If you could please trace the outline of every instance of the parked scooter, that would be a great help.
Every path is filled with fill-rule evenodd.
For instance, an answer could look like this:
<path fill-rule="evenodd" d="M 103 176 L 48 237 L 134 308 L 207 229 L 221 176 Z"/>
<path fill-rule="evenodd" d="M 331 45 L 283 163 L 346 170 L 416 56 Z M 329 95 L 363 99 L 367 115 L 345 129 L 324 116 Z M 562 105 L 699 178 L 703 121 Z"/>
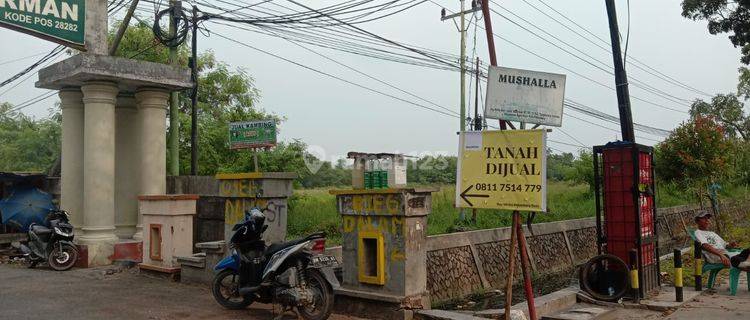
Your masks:
<path fill-rule="evenodd" d="M 32 268 L 41 262 L 46 261 L 52 269 L 59 271 L 70 270 L 78 259 L 78 251 L 73 243 L 74 233 L 73 227 L 69 222 L 69 216 L 67 212 L 62 210 L 51 210 L 45 220 L 46 227 L 35 223 L 31 224 L 28 229 L 28 240 L 27 244 L 21 244 L 20 249 L 29 260 L 29 267 Z"/>
<path fill-rule="evenodd" d="M 263 303 L 280 303 L 286 311 L 295 309 L 306 320 L 323 320 L 328 318 L 332 311 L 334 300 L 333 290 L 340 286 L 333 269 L 339 265 L 334 257 L 323 254 L 325 246 L 325 233 L 316 233 L 303 238 L 282 243 L 277 243 L 267 246 L 261 238 L 266 229 L 264 213 L 268 207 L 262 209 L 254 208 L 245 213 L 245 220 L 233 227 L 233 233 L 229 246 L 231 254 L 218 263 L 214 269 L 217 273 L 212 284 L 212 290 L 214 297 L 219 304 L 228 309 L 243 309 L 255 301 Z"/>

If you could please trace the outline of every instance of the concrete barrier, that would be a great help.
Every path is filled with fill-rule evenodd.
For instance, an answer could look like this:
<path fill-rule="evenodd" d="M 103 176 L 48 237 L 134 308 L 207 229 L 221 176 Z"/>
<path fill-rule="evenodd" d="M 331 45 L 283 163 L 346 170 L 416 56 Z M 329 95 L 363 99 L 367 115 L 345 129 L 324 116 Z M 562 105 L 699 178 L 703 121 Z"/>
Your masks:
<path fill-rule="evenodd" d="M 457 298 L 461 298 L 473 293 L 505 287 L 511 228 L 498 228 L 433 236 L 427 237 L 427 286 L 432 303 L 438 303 Z M 537 276 L 552 274 L 573 274 L 575 268 L 597 254 L 595 218 L 586 218 L 538 224 L 533 224 L 533 234 L 524 226 L 532 269 Z M 701 208 L 696 205 L 658 209 L 659 252 L 664 253 L 689 245 L 690 239 L 686 231 L 695 228 L 692 215 Z M 746 216 L 750 200 L 723 204 L 721 211 L 730 221 L 736 221 Z M 520 280 L 520 270 L 517 269 L 516 279 Z"/>

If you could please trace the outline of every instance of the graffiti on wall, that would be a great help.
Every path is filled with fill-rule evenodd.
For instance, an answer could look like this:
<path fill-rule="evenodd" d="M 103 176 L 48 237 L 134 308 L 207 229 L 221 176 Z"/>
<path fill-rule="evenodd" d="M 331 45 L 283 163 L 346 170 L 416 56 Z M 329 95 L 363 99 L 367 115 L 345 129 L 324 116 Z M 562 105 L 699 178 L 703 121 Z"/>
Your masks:
<path fill-rule="evenodd" d="M 219 180 L 219 195 L 225 197 L 256 197 L 260 194 L 262 194 L 262 190 L 260 187 L 260 183 L 256 183 L 258 180 L 246 179 L 232 179 L 230 180 Z"/>
<path fill-rule="evenodd" d="M 348 195 L 340 196 L 339 202 L 340 208 L 340 212 L 347 214 L 368 215 L 375 215 L 379 214 L 396 215 L 403 212 L 403 196 L 400 194 L 359 194 L 355 195 Z"/>
<path fill-rule="evenodd" d="M 268 204 L 268 209 L 263 212 L 266 217 L 266 225 L 281 227 L 282 219 L 280 219 L 284 205 L 272 201 L 272 200 L 260 198 L 229 198 L 225 200 L 225 224 L 232 225 L 242 222 L 244 220 L 245 212 L 254 208 L 265 208 Z"/>

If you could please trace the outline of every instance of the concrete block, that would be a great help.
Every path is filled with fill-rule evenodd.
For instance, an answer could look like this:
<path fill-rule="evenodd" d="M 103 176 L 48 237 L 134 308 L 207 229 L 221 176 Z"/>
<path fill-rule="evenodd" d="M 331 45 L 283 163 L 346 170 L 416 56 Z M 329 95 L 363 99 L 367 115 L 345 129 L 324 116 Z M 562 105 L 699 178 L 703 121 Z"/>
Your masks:
<path fill-rule="evenodd" d="M 187 68 L 177 67 L 171 65 L 104 55 L 97 55 L 81 53 L 42 69 L 38 73 L 39 79 L 34 85 L 39 88 L 59 90 L 66 87 L 78 87 L 89 81 L 109 81 L 117 83 L 121 92 L 135 92 L 138 88 L 151 87 L 169 90 L 179 90 L 191 88 L 190 72 Z"/>

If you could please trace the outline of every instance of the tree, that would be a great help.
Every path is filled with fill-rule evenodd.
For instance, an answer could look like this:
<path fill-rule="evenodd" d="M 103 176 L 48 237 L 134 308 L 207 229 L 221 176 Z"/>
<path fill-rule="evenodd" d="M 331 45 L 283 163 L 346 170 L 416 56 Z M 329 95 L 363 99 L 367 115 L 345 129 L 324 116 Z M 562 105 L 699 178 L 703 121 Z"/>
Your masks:
<path fill-rule="evenodd" d="M 0 103 L 0 171 L 28 171 L 39 172 L 46 171 L 56 160 L 60 152 L 61 118 L 59 113 L 53 113 L 50 117 L 37 120 L 27 116 L 22 113 L 12 111 L 13 107 L 10 103 Z"/>
<path fill-rule="evenodd" d="M 218 172 L 227 172 L 254 171 L 252 153 L 248 150 L 229 150 L 228 126 L 230 122 L 266 119 L 274 119 L 279 123 L 284 119 L 256 107 L 260 95 L 248 73 L 243 68 L 234 68 L 216 59 L 213 53 L 209 51 L 199 55 L 197 64 L 199 75 L 198 105 L 198 175 L 212 175 Z M 117 56 L 161 63 L 168 63 L 169 49 L 155 41 L 150 24 L 139 22 L 128 28 L 116 53 Z M 310 173 L 305 167 L 302 156 L 306 147 L 303 142 L 296 141 L 288 143 L 281 143 L 267 151 L 259 151 L 259 167 L 265 171 L 288 171 L 297 172 L 301 178 Z M 191 121 L 189 96 L 181 93 L 179 118 L 180 124 L 180 174 L 186 174 L 190 172 L 191 143 L 190 139 Z M 189 53 L 187 41 L 178 47 L 178 61 L 180 65 L 187 65 Z M 114 35 L 117 25 L 110 32 L 110 38 Z"/>
<path fill-rule="evenodd" d="M 673 131 L 666 139 L 657 146 L 656 159 L 656 169 L 660 177 L 665 180 L 685 183 L 690 186 L 704 190 L 709 183 L 720 180 L 731 173 L 731 155 L 735 151 L 733 141 L 728 136 L 724 127 L 710 116 L 696 115 Z"/>
<path fill-rule="evenodd" d="M 746 64 L 750 64 L 750 1 L 746 0 L 729 1 L 727 0 L 684 0 L 682 3 L 682 15 L 687 18 L 694 20 L 708 20 L 708 31 L 714 35 L 721 33 L 729 33 L 729 39 L 734 46 L 742 48 L 742 63 Z"/>
<path fill-rule="evenodd" d="M 547 158 L 547 178 L 553 180 L 558 181 L 562 181 L 567 179 L 571 174 L 574 165 L 575 157 L 572 153 L 568 153 L 554 154 L 549 150 Z"/>
<path fill-rule="evenodd" d="M 572 169 L 568 171 L 565 180 L 571 181 L 578 184 L 588 184 L 591 191 L 593 191 L 595 186 L 594 179 L 593 159 L 593 155 L 591 151 L 585 150 L 581 150 L 577 158 L 573 161 L 572 165 Z"/>
<path fill-rule="evenodd" d="M 692 103 L 690 113 L 691 117 L 709 117 L 720 123 L 730 137 L 734 137 L 738 136 L 746 141 L 750 138 L 750 118 L 744 112 L 744 103 L 740 101 L 737 95 L 733 94 L 720 94 L 712 98 L 709 103 L 699 99 Z"/>

